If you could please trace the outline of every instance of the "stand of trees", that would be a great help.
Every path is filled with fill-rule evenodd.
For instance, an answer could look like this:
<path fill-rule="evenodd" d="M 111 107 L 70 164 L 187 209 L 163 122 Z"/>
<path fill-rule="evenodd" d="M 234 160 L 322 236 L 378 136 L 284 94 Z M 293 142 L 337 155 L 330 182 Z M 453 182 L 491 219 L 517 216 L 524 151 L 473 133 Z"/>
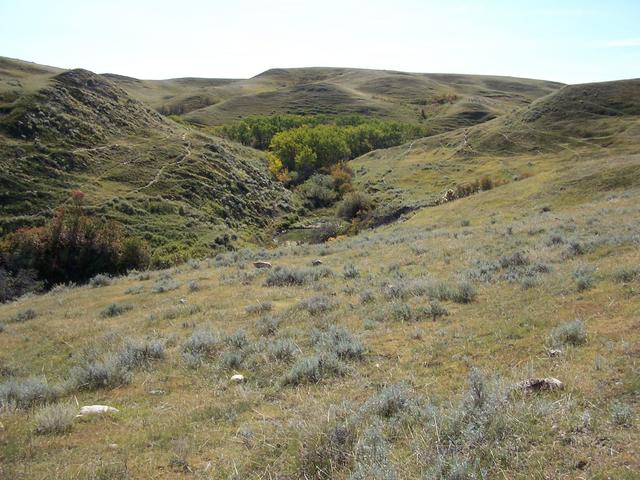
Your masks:
<path fill-rule="evenodd" d="M 106 222 L 90 217 L 83 208 L 84 193 L 75 190 L 72 195 L 70 206 L 57 209 L 52 219 L 42 227 L 20 229 L 4 238 L 0 243 L 0 300 L 8 300 L 31 289 L 69 282 L 84 282 L 99 273 L 119 274 L 131 269 L 147 268 L 149 260 L 147 245 L 140 239 L 125 236 L 120 225 L 115 222 Z"/>
<path fill-rule="evenodd" d="M 288 183 L 300 184 L 317 172 L 326 171 L 332 166 L 357 157 L 375 149 L 392 147 L 425 135 L 424 127 L 399 122 L 378 120 L 356 115 L 334 117 L 318 116 L 275 115 L 273 116 L 250 117 L 239 122 L 217 128 L 217 133 L 231 139 L 252 147 L 269 151 L 269 161 L 272 172 Z"/>

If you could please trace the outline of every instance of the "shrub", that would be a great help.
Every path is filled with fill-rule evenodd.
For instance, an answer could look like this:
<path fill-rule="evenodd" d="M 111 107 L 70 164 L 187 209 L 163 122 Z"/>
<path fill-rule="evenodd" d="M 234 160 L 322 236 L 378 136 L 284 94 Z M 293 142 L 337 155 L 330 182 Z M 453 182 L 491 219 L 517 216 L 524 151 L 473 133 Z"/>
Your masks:
<path fill-rule="evenodd" d="M 494 186 L 494 184 L 490 177 L 489 177 L 484 176 L 480 181 L 480 185 L 482 190 L 484 191 L 491 190 Z"/>
<path fill-rule="evenodd" d="M 257 328 L 260 335 L 266 336 L 270 336 L 274 335 L 277 331 L 280 323 L 280 319 L 269 315 L 268 315 L 261 318 L 257 323 Z"/>
<path fill-rule="evenodd" d="M 361 359 L 364 354 L 364 348 L 361 342 L 350 332 L 344 328 L 332 326 L 325 332 L 313 331 L 311 341 L 318 348 L 332 354 L 341 359 Z"/>
<path fill-rule="evenodd" d="M 362 291 L 359 296 L 361 304 L 367 304 L 372 302 L 375 301 L 375 297 L 372 291 L 367 289 Z"/>
<path fill-rule="evenodd" d="M 165 276 L 158 279 L 154 284 L 152 288 L 152 292 L 157 293 L 163 293 L 175 290 L 179 288 L 182 285 L 170 276 Z"/>
<path fill-rule="evenodd" d="M 44 283 L 37 278 L 38 274 L 35 270 L 26 268 L 22 266 L 16 266 L 12 269 L 8 269 L 0 265 L 0 303 L 8 301 L 29 293 L 36 293 L 42 290 Z M 2 252 L 0 248 L 0 257 Z"/>
<path fill-rule="evenodd" d="M 62 393 L 61 388 L 49 385 L 47 381 L 43 378 L 31 377 L 20 382 L 16 380 L 12 379 L 0 384 L 0 407 L 6 407 L 29 408 L 35 405 L 49 403 L 55 401 Z"/>
<path fill-rule="evenodd" d="M 183 346 L 183 350 L 193 355 L 210 356 L 218 351 L 221 345 L 221 339 L 213 331 L 207 328 L 200 328 L 193 331 L 191 335 Z"/>
<path fill-rule="evenodd" d="M 397 480 L 397 474 L 389 458 L 389 446 L 382 433 L 382 426 L 377 422 L 367 429 L 357 445 L 355 454 L 356 464 L 354 471 L 348 480 Z"/>
<path fill-rule="evenodd" d="M 303 442 L 300 457 L 300 478 L 330 480 L 337 477 L 338 472 L 349 464 L 353 455 L 353 450 L 357 438 L 354 426 L 346 422 L 338 425 L 332 425 L 319 433 L 315 433 Z"/>
<path fill-rule="evenodd" d="M 621 267 L 614 271 L 613 276 L 614 280 L 618 282 L 623 282 L 628 283 L 640 278 L 640 267 Z"/>
<path fill-rule="evenodd" d="M 12 321 L 16 323 L 21 323 L 26 321 L 31 320 L 37 317 L 37 314 L 35 310 L 31 308 L 27 309 L 19 312 L 15 315 L 12 317 Z"/>
<path fill-rule="evenodd" d="M 100 273 L 114 274 L 124 272 L 128 269 L 144 267 L 142 250 L 146 248 L 145 242 L 124 237 L 121 225 L 114 222 L 105 222 L 89 216 L 83 208 L 84 194 L 78 191 L 72 193 L 71 206 L 57 209 L 51 220 L 43 227 L 21 229 L 9 235 L 1 246 L 5 259 L 11 267 L 9 271 L 32 270 L 49 286 L 60 283 L 75 282 L 84 282 Z"/>
<path fill-rule="evenodd" d="M 118 362 L 123 368 L 133 369 L 148 365 L 154 360 L 164 359 L 165 353 L 165 346 L 160 340 L 152 340 L 150 341 L 127 341 L 122 350 L 118 354 Z"/>
<path fill-rule="evenodd" d="M 351 192 L 346 195 L 338 205 L 336 211 L 337 216 L 346 220 L 351 220 L 368 212 L 373 208 L 373 200 L 367 195 L 360 192 Z"/>
<path fill-rule="evenodd" d="M 248 341 L 246 333 L 242 330 L 238 330 L 231 335 L 224 337 L 224 342 L 228 345 L 237 349 L 243 348 L 247 346 L 249 342 Z"/>
<path fill-rule="evenodd" d="M 272 310 L 273 306 L 272 302 L 262 302 L 262 301 L 255 304 L 247 305 L 244 310 L 249 314 L 263 314 Z"/>
<path fill-rule="evenodd" d="M 466 281 L 460 281 L 457 285 L 456 289 L 453 292 L 451 299 L 452 300 L 457 303 L 470 303 L 474 301 L 476 297 L 477 293 L 475 288 L 470 282 Z"/>
<path fill-rule="evenodd" d="M 356 266 L 350 263 L 344 266 L 343 273 L 343 277 L 346 279 L 351 279 L 358 278 L 360 274 L 359 271 Z"/>
<path fill-rule="evenodd" d="M 133 309 L 132 305 L 116 303 L 112 303 L 107 306 L 100 312 L 100 316 L 104 318 L 113 317 L 121 315 L 124 313 Z"/>
<path fill-rule="evenodd" d="M 523 252 L 518 251 L 509 256 L 502 256 L 499 260 L 500 265 L 502 269 L 524 266 L 529 264 L 529 260 Z"/>
<path fill-rule="evenodd" d="M 372 413 L 384 418 L 390 418 L 400 413 L 406 409 L 411 405 L 413 398 L 413 393 L 410 388 L 403 384 L 394 384 L 386 387 L 376 395 L 368 400 L 363 407 L 364 412 Z"/>
<path fill-rule="evenodd" d="M 43 407 L 35 413 L 36 433 L 41 434 L 62 434 L 72 430 L 73 422 L 77 413 L 77 409 L 73 405 L 67 404 L 51 404 Z"/>
<path fill-rule="evenodd" d="M 290 339 L 286 338 L 284 339 L 277 339 L 273 342 L 269 343 L 267 347 L 268 352 L 271 357 L 277 360 L 284 361 L 289 361 L 293 359 L 298 352 L 298 348 L 294 342 Z"/>
<path fill-rule="evenodd" d="M 575 320 L 570 322 L 559 325 L 551 332 L 550 339 L 551 346 L 559 346 L 565 344 L 576 346 L 586 343 L 587 339 L 586 330 L 584 324 L 581 320 Z"/>
<path fill-rule="evenodd" d="M 336 356 L 328 354 L 321 354 L 315 356 L 302 358 L 296 363 L 284 377 L 282 381 L 283 385 L 292 385 L 294 386 L 306 383 L 317 383 L 329 376 L 338 376 L 346 374 L 346 367 L 339 360 Z"/>
<path fill-rule="evenodd" d="M 576 282 L 577 290 L 580 292 L 588 290 L 592 288 L 594 284 L 594 279 L 593 275 L 594 269 L 590 266 L 580 266 L 573 272 L 573 276 Z"/>
<path fill-rule="evenodd" d="M 144 290 L 144 286 L 142 285 L 135 285 L 137 286 L 128 287 L 124 292 L 125 294 L 129 294 L 134 295 L 142 293 Z"/>
<path fill-rule="evenodd" d="M 449 311 L 436 300 L 430 302 L 429 308 L 425 311 L 432 319 L 435 322 L 438 318 L 449 315 Z"/>
<path fill-rule="evenodd" d="M 298 303 L 298 307 L 304 310 L 313 315 L 325 312 L 335 307 L 336 305 L 334 301 L 328 297 L 324 296 L 316 296 L 308 298 L 302 300 Z"/>
<path fill-rule="evenodd" d="M 612 404 L 611 413 L 613 423 L 620 426 L 631 427 L 633 424 L 633 411 L 630 405 L 616 401 Z"/>
<path fill-rule="evenodd" d="M 337 200 L 337 193 L 335 190 L 335 183 L 334 178 L 328 175 L 319 174 L 315 174 L 297 188 L 297 192 L 303 200 L 306 206 L 316 209 L 332 205 Z"/>
<path fill-rule="evenodd" d="M 239 368 L 242 364 L 244 360 L 244 356 L 241 352 L 235 351 L 228 351 L 223 353 L 220 361 L 223 367 L 230 369 L 235 369 Z"/>
<path fill-rule="evenodd" d="M 319 266 L 319 267 L 296 269 L 285 267 L 277 267 L 270 271 L 265 281 L 265 286 L 286 286 L 303 285 L 329 276 L 333 274 L 331 270 L 326 267 Z"/>
<path fill-rule="evenodd" d="M 89 280 L 89 283 L 90 287 L 94 288 L 111 285 L 112 281 L 111 276 L 104 274 L 97 274 Z"/>
<path fill-rule="evenodd" d="M 405 322 L 409 321 L 413 319 L 413 312 L 411 308 L 408 304 L 404 303 L 393 303 L 391 306 L 390 314 L 393 319 L 399 321 Z"/>
<path fill-rule="evenodd" d="M 115 388 L 129 383 L 131 379 L 131 375 L 129 369 L 121 363 L 121 358 L 117 355 L 112 355 L 103 360 L 95 359 L 86 359 L 70 370 L 70 377 L 69 381 L 72 386 L 79 390 L 94 390 L 102 388 Z"/>

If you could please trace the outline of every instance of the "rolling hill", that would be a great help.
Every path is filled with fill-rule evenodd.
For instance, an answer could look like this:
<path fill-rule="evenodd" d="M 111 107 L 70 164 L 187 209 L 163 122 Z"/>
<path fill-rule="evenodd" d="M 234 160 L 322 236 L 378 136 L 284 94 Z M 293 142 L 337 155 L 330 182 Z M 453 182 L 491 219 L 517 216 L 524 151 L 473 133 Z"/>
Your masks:
<path fill-rule="evenodd" d="M 45 294 L 32 294 L 0 306 L 0 477 L 21 480 L 36 478 L 113 479 L 148 478 L 408 479 L 551 478 L 636 479 L 640 470 L 639 374 L 640 338 L 640 80 L 562 86 L 484 77 L 413 75 L 340 69 L 272 70 L 248 81 L 200 81 L 201 94 L 249 85 L 244 93 L 186 113 L 213 122 L 291 102 L 305 109 L 368 108 L 398 118 L 415 114 L 411 102 L 429 81 L 445 97 L 456 84 L 456 101 L 439 105 L 442 133 L 393 148 L 375 151 L 351 161 L 357 186 L 385 206 L 407 207 L 401 221 L 322 244 L 246 248 L 160 270 L 94 278 L 88 285 L 60 285 Z M 159 244 L 193 237 L 194 247 L 233 232 L 260 232 L 271 219 L 295 209 L 294 198 L 267 174 L 259 153 L 186 127 L 158 114 L 163 100 L 181 105 L 195 90 L 195 79 L 161 84 L 3 60 L 0 64 L 0 149 L 3 222 L 6 228 L 39 220 L 73 188 L 81 187 L 93 201 L 92 212 L 119 220 Z M 508 93 L 478 125 L 452 119 L 479 90 Z M 103 405 L 118 409 L 109 413 L 76 417 L 80 406 Z M 478 190 L 442 202 L 443 193 L 478 181 Z M 359 86 L 343 99 L 346 84 Z M 256 268 L 255 263 L 267 261 L 273 268 Z"/>
<path fill-rule="evenodd" d="M 297 69 L 272 69 L 246 80 L 181 79 L 154 81 L 143 81 L 113 76 L 109 76 L 131 95 L 147 103 L 157 110 L 181 115 L 188 121 L 202 125 L 219 125 L 252 115 L 268 115 L 276 113 L 337 115 L 344 114 L 359 114 L 411 122 L 422 122 L 436 133 L 482 122 L 527 104 L 560 88 L 562 83 L 506 77 L 442 74 L 424 74 L 374 70 L 338 68 L 301 68 Z"/>
<path fill-rule="evenodd" d="M 173 245 L 190 245 L 189 249 L 208 250 L 243 241 L 266 235 L 261 231 L 277 216 L 293 210 L 290 193 L 270 178 L 260 152 L 190 130 L 165 118 L 144 104 L 134 99 L 108 79 L 84 70 L 61 71 L 3 59 L 0 117 L 0 165 L 4 173 L 0 180 L 2 192 L 0 215 L 3 234 L 20 226 L 37 225 L 51 215 L 52 209 L 64 203 L 73 189 L 82 189 L 88 197 L 90 212 L 123 223 L 131 233 L 144 237 L 155 247 Z"/>

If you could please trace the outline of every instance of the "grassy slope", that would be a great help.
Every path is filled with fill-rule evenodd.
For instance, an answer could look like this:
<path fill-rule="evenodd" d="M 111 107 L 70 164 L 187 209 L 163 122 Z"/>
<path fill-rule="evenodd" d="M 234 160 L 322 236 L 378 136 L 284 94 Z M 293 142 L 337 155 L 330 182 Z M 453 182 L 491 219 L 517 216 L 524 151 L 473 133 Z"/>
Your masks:
<path fill-rule="evenodd" d="M 38 224 L 57 206 L 66 200 L 71 189 L 79 188 L 87 193 L 90 206 L 96 213 L 121 221 L 137 234 L 146 236 L 155 246 L 170 240 L 193 240 L 205 245 L 226 234 L 236 233 L 245 238 L 252 236 L 275 215 L 289 209 L 289 193 L 271 180 L 259 152 L 195 132 L 167 120 L 137 101 L 103 77 L 79 70 L 62 73 L 56 70 L 24 71 L 22 62 L 4 61 L 2 114 L 0 118 L 0 163 L 5 174 L 0 182 L 4 188 L 0 216 L 6 232 L 18 226 Z M 28 80 L 29 88 L 23 85 Z"/>
<path fill-rule="evenodd" d="M 475 438 L 469 429 L 456 458 L 483 455 L 490 478 L 636 478 L 639 470 L 640 426 L 638 422 L 640 277 L 618 282 L 614 273 L 621 267 L 639 266 L 640 204 L 640 158 L 637 154 L 637 113 L 626 115 L 591 119 L 616 131 L 604 145 L 553 126 L 557 119 L 538 117 L 533 125 L 545 134 L 535 136 L 511 127 L 529 142 L 494 150 L 504 128 L 491 121 L 470 134 L 472 152 L 461 151 L 461 132 L 416 144 L 394 163 L 400 148 L 384 159 L 384 151 L 354 162 L 376 181 L 373 170 L 394 167 L 385 180 L 402 189 L 403 200 L 423 201 L 452 183 L 487 173 L 508 178 L 526 172 L 533 176 L 441 206 L 422 209 L 405 222 L 323 246 L 304 246 L 242 253 L 168 271 L 182 286 L 168 293 L 151 292 L 162 271 L 145 280 L 132 275 L 98 290 L 82 287 L 24 299 L 0 307 L 0 317 L 8 323 L 0 338 L 0 364 L 19 378 L 32 374 L 45 374 L 51 383 L 63 380 L 81 350 L 96 344 L 119 345 L 119 338 L 160 338 L 167 342 L 167 358 L 135 373 L 131 384 L 112 390 L 74 393 L 80 404 L 105 403 L 120 408 L 120 415 L 77 422 L 70 433 L 62 436 L 38 436 L 33 433 L 34 411 L 2 412 L 0 438 L 3 473 L 11 478 L 36 478 L 54 473 L 61 478 L 117 478 L 126 468 L 134 478 L 183 478 L 181 459 L 201 478 L 300 478 L 300 455 L 346 414 L 361 442 L 367 426 L 379 422 L 390 445 L 388 458 L 401 478 L 416 478 L 449 452 L 446 440 L 459 401 L 465 397 L 468 371 L 477 366 L 506 385 L 529 376 L 555 376 L 566 383 L 565 391 L 509 399 L 494 415 L 500 423 Z M 196 325 L 209 325 L 223 333 L 244 329 L 252 344 L 261 339 L 256 315 L 245 313 L 244 306 L 271 300 L 274 314 L 283 321 L 276 336 L 295 340 L 300 358 L 314 354 L 309 332 L 335 324 L 347 327 L 361 339 L 367 351 L 363 360 L 349 362 L 349 374 L 298 387 L 282 387 L 278 383 L 290 366 L 257 353 L 246 353 L 243 366 L 226 368 L 218 355 L 196 370 L 187 369 L 180 350 Z M 479 295 L 471 304 L 442 301 L 451 315 L 437 321 L 398 321 L 397 311 L 429 305 L 429 298 L 419 294 L 391 300 L 383 294 L 385 284 L 404 288 L 419 280 L 439 279 L 454 284 L 459 277 L 472 278 Z M 407 408 L 391 418 L 378 418 L 360 408 L 386 385 L 403 382 L 412 387 L 414 400 L 443 409 L 441 414 L 426 418 Z M 250 259 L 270 259 L 275 265 L 302 267 L 319 257 L 336 275 L 298 287 L 264 287 L 266 272 L 253 270 Z M 577 318 L 586 322 L 587 344 L 562 347 L 563 355 L 549 359 L 544 344 L 554 327 Z M 486 263 L 522 251 L 531 265 L 546 264 L 550 272 L 536 274 L 533 285 L 526 284 L 522 267 L 504 267 L 480 282 L 477 262 Z M 336 308 L 312 316 L 296 306 L 301 299 L 320 295 L 336 301 Z M 611 417 L 615 401 L 630 405 L 636 422 L 631 426 L 618 426 Z M 583 266 L 593 267 L 594 287 L 579 292 L 573 273 Z M 100 311 L 114 300 L 134 307 L 120 317 L 99 318 Z M 347 466 L 333 478 L 348 478 L 350 469 L 367 462 L 347 449 Z M 31 307 L 39 316 L 24 323 L 11 323 L 12 316 Z M 353 263 L 361 274 L 355 279 L 342 278 L 343 265 Z M 237 371 L 248 377 L 245 385 L 232 385 L 228 378 Z M 362 305 L 359 295 L 367 290 L 375 300 Z M 199 282 L 199 292 L 186 288 L 190 279 Z M 126 294 L 127 289 L 142 287 L 141 294 Z M 153 389 L 165 390 L 165 396 L 149 395 Z M 582 129 L 580 121 L 561 128 Z M 557 136 L 563 130 L 569 138 L 559 143 Z M 579 244 L 584 253 L 576 255 L 572 244 Z M 487 143 L 475 144 L 482 131 Z"/>
<path fill-rule="evenodd" d="M 480 122 L 520 107 L 559 88 L 559 83 L 516 78 L 466 75 L 423 74 L 374 70 L 335 68 L 304 68 L 300 69 L 272 69 L 250 79 L 224 82 L 219 80 L 181 79 L 162 81 L 140 81 L 127 79 L 118 83 L 131 94 L 157 108 L 182 108 L 188 121 L 208 125 L 225 123 L 250 115 L 268 115 L 274 113 L 316 114 L 363 114 L 414 122 L 421 120 L 420 112 L 423 108 L 428 119 L 424 123 L 437 132 Z M 432 102 L 443 95 L 458 95 L 453 103 L 440 105 Z M 179 95 L 170 89 L 176 84 L 180 85 Z M 212 104 L 196 109 L 198 101 Z"/>
<path fill-rule="evenodd" d="M 466 146 L 462 130 L 423 139 L 390 149 L 371 152 L 351 162 L 359 183 L 365 190 L 387 202 L 422 205 L 436 202 L 448 188 L 486 176 L 496 180 L 510 182 L 532 175 L 542 175 L 546 178 L 564 177 L 567 171 L 571 172 L 567 180 L 581 196 L 588 195 L 594 183 L 603 182 L 609 177 L 610 188 L 638 182 L 636 151 L 640 126 L 640 79 L 617 82 L 570 86 L 536 101 L 530 106 L 469 129 Z M 582 165 L 580 170 L 575 169 L 576 162 Z"/>

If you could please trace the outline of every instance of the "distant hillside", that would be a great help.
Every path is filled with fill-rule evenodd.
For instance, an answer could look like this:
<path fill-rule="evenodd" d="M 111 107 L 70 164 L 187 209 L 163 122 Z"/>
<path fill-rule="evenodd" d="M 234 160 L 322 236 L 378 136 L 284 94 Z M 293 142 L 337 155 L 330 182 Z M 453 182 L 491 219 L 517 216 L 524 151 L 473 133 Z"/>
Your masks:
<path fill-rule="evenodd" d="M 608 190 L 640 184 L 640 169 L 637 154 L 640 143 L 640 79 L 567 86 L 522 108 L 488 122 L 476 126 L 426 138 L 390 149 L 374 151 L 350 162 L 360 186 L 386 204 L 421 206 L 433 204 L 449 189 L 487 177 L 497 182 L 510 182 L 536 175 L 542 175 L 548 185 L 563 177 L 565 191 L 581 197 L 594 193 L 594 189 Z"/>
<path fill-rule="evenodd" d="M 246 80 L 179 79 L 156 81 L 143 81 L 115 76 L 109 76 L 133 96 L 166 113 L 178 113 L 191 122 L 207 125 L 227 123 L 251 115 L 267 115 L 275 113 L 314 114 L 361 114 L 412 122 L 422 122 L 436 133 L 485 121 L 525 105 L 560 88 L 562 83 L 507 77 L 443 74 L 425 74 L 375 70 L 317 67 L 319 68 L 272 69 Z"/>
<path fill-rule="evenodd" d="M 0 166 L 4 174 L 0 177 L 0 236 L 18 227 L 39 224 L 59 205 L 66 201 L 72 189 L 81 189 L 86 193 L 90 211 L 105 218 L 119 220 L 131 232 L 145 238 L 155 247 L 161 247 L 168 257 L 181 255 L 181 250 L 208 251 L 267 234 L 263 230 L 275 217 L 292 209 L 290 193 L 272 179 L 259 152 L 216 138 L 193 132 L 165 118 L 128 94 L 106 77 L 83 70 L 61 71 L 3 59 L 0 81 Z"/>

